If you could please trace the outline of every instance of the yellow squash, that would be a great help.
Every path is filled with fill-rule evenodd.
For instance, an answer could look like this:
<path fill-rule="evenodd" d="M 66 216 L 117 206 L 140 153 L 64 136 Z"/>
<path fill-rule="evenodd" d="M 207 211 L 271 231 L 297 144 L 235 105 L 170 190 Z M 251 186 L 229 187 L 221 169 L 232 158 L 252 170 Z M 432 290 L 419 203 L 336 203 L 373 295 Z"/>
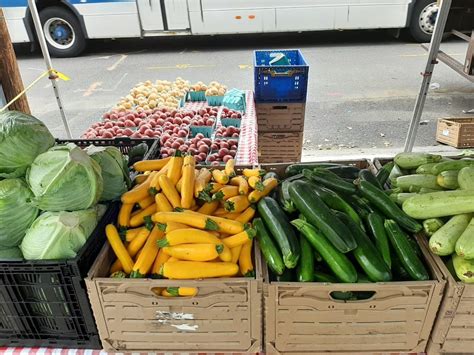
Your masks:
<path fill-rule="evenodd" d="M 179 180 L 181 176 L 182 169 L 183 163 L 183 158 L 181 154 L 180 150 L 176 150 L 175 155 L 170 159 L 169 164 L 167 175 L 173 186 L 177 186 L 176 185 Z"/>
<path fill-rule="evenodd" d="M 225 204 L 224 205 L 224 209 L 228 212 L 234 213 L 238 213 L 242 212 L 251 205 L 250 204 L 248 197 L 244 195 L 237 195 L 226 200 Z"/>
<path fill-rule="evenodd" d="M 147 179 L 142 184 L 138 185 L 131 190 L 123 194 L 121 198 L 122 203 L 127 204 L 134 204 L 148 197 L 149 195 L 149 190 L 151 181 L 157 173 L 158 172 L 151 172 L 153 173 L 149 174 Z"/>
<path fill-rule="evenodd" d="M 222 251 L 219 255 L 220 260 L 221 260 L 224 262 L 231 262 L 232 260 L 232 254 L 231 249 L 226 246 L 225 244 L 221 244 L 223 248 L 222 247 Z"/>
<path fill-rule="evenodd" d="M 122 205 L 119 212 L 117 225 L 118 223 L 119 227 L 129 227 L 130 225 L 130 219 L 132 211 L 134 207 L 134 204 L 122 204 Z"/>
<path fill-rule="evenodd" d="M 173 246 L 163 248 L 164 252 L 168 254 L 169 256 L 177 258 L 181 260 L 196 261 L 209 261 L 213 260 L 219 256 L 223 249 L 223 244 L 211 244 L 207 243 L 205 244 L 181 244 Z"/>
<path fill-rule="evenodd" d="M 173 208 L 164 194 L 165 193 L 160 192 L 155 195 L 155 200 L 157 208 L 157 212 L 169 212 L 173 211 Z"/>
<path fill-rule="evenodd" d="M 234 186 L 238 186 L 238 188 L 239 194 L 243 195 L 247 195 L 249 191 L 249 186 L 248 182 L 244 176 L 235 176 L 237 177 L 233 177 L 230 181 L 230 184 Z"/>
<path fill-rule="evenodd" d="M 161 175 L 159 178 L 159 183 L 164 194 L 174 209 L 175 208 L 181 208 L 181 198 L 178 193 L 174 185 L 169 177 L 165 175 Z"/>
<path fill-rule="evenodd" d="M 142 209 L 144 209 L 151 205 L 155 202 L 155 200 L 153 196 L 149 196 L 144 199 L 138 202 L 139 207 Z"/>
<path fill-rule="evenodd" d="M 226 162 L 224 171 L 227 176 L 231 177 L 235 176 L 235 169 L 234 171 L 235 165 L 235 159 L 230 159 Z"/>
<path fill-rule="evenodd" d="M 161 223 L 159 224 L 159 228 L 167 234 L 175 230 L 183 229 L 187 229 L 190 228 L 189 226 L 181 223 L 173 222 L 169 222 L 165 223 Z"/>
<path fill-rule="evenodd" d="M 128 244 L 127 249 L 127 250 L 129 254 L 132 258 L 136 256 L 138 253 L 140 249 L 142 249 L 150 234 L 150 230 L 146 229 L 148 228 L 143 227 L 136 237 Z"/>
<path fill-rule="evenodd" d="M 195 160 L 193 156 L 189 155 L 184 157 L 184 161 L 182 171 L 181 203 L 181 207 L 187 209 L 191 208 L 193 204 L 194 196 L 195 172 Z"/>
<path fill-rule="evenodd" d="M 227 200 L 232 197 L 238 196 L 239 194 L 239 187 L 237 186 L 233 186 L 227 185 L 223 187 L 211 197 L 214 200 Z"/>
<path fill-rule="evenodd" d="M 161 239 L 158 244 L 160 248 L 161 247 L 174 246 L 182 244 L 202 244 L 206 243 L 213 244 L 222 244 L 219 238 L 212 234 L 208 232 L 202 230 L 190 228 L 186 227 L 188 228 L 174 230 L 166 234 L 165 238 Z"/>
<path fill-rule="evenodd" d="M 169 260 L 170 256 L 163 251 L 163 249 L 160 249 L 155 259 L 154 263 L 152 267 L 152 272 L 151 270 L 152 277 L 160 277 L 160 271 L 162 267 L 163 264 Z"/>
<path fill-rule="evenodd" d="M 115 254 L 122 265 L 123 270 L 128 274 L 132 273 L 133 265 L 133 261 L 127 250 L 125 246 L 122 242 L 116 228 L 113 224 L 106 225 L 106 235 L 109 242 Z"/>
<path fill-rule="evenodd" d="M 210 202 L 206 202 L 196 211 L 199 213 L 207 215 L 211 215 L 218 209 L 219 205 L 219 201 L 212 201 Z"/>
<path fill-rule="evenodd" d="M 199 172 L 200 173 L 196 176 L 194 188 L 194 195 L 197 199 L 198 198 L 200 193 L 202 192 L 210 181 L 212 176 L 210 171 L 206 168 L 202 168 Z"/>
<path fill-rule="evenodd" d="M 198 293 L 198 289 L 193 287 L 168 287 L 164 290 L 170 295 L 174 297 L 180 296 L 183 297 L 189 297 L 196 296 Z"/>
<path fill-rule="evenodd" d="M 248 183 L 251 188 L 258 191 L 263 191 L 264 187 L 264 186 L 261 181 L 261 178 L 258 176 L 252 176 L 248 178 Z"/>
<path fill-rule="evenodd" d="M 254 205 L 250 205 L 249 207 L 242 212 L 239 216 L 234 219 L 244 224 L 245 224 L 249 223 L 253 218 L 255 216 L 256 210 L 256 206 Z"/>
<path fill-rule="evenodd" d="M 259 201 L 262 198 L 268 195 L 278 184 L 278 183 L 277 179 L 273 178 L 267 178 L 263 183 L 263 187 L 264 187 L 262 191 L 256 191 L 258 190 L 253 191 L 249 194 L 248 198 L 251 203 L 255 203 Z"/>
<path fill-rule="evenodd" d="M 163 237 L 164 237 L 164 233 L 156 225 L 152 230 L 137 260 L 133 266 L 132 272 L 130 277 L 135 278 L 143 278 L 149 273 L 157 255 L 158 251 L 157 241 Z"/>
<path fill-rule="evenodd" d="M 229 177 L 224 171 L 216 169 L 215 168 L 212 172 L 212 176 L 214 180 L 215 181 L 220 184 L 225 185 L 229 182 Z"/>
<path fill-rule="evenodd" d="M 243 170 L 243 175 L 247 177 L 247 178 L 254 177 L 259 177 L 265 175 L 265 170 L 259 169 L 260 168 L 249 169 L 247 168 Z"/>
<path fill-rule="evenodd" d="M 249 240 L 251 240 L 255 237 L 256 233 L 255 229 L 249 228 L 242 232 L 222 239 L 222 241 L 227 247 L 231 248 L 231 249 L 244 244 Z"/>
<path fill-rule="evenodd" d="M 251 256 L 252 252 L 252 245 L 253 241 L 254 240 L 250 239 L 242 246 L 242 249 L 239 258 L 239 266 L 241 274 L 246 277 L 250 277 L 254 276 L 254 269 Z"/>
<path fill-rule="evenodd" d="M 132 217 L 130 220 L 130 226 L 133 227 L 137 227 L 142 225 L 145 224 L 145 218 L 152 215 L 157 212 L 156 211 L 156 204 L 152 204 L 145 209 L 134 215 Z"/>
<path fill-rule="evenodd" d="M 173 262 L 166 262 L 163 266 L 162 271 L 162 275 L 170 279 L 199 279 L 203 278 L 226 277 L 234 276 L 239 272 L 239 268 L 236 264 L 228 262 L 206 262 L 184 261 L 177 261 Z"/>
<path fill-rule="evenodd" d="M 171 157 L 161 159 L 157 160 L 145 160 L 137 162 L 133 165 L 134 170 L 138 172 L 153 171 L 158 171 L 164 167 L 170 161 Z"/>
<path fill-rule="evenodd" d="M 233 263 L 237 263 L 239 261 L 239 257 L 243 246 L 243 244 L 242 244 L 230 249 L 232 254 L 232 257 L 231 262 Z"/>

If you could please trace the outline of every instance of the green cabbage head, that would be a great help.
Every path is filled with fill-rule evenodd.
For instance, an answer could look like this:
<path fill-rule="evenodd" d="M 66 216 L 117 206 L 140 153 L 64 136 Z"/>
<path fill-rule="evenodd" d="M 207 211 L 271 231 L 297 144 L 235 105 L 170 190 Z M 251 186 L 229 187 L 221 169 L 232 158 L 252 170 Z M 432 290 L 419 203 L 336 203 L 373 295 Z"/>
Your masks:
<path fill-rule="evenodd" d="M 39 210 L 30 204 L 30 199 L 33 199 L 33 194 L 22 179 L 16 178 L 12 179 L 0 180 L 0 248 L 7 248 L 20 245 L 26 231 L 37 217 Z"/>
<path fill-rule="evenodd" d="M 66 259 L 74 258 L 78 252 L 90 236 L 97 224 L 98 218 L 97 207 L 85 210 L 72 212 L 45 212 L 39 216 L 27 231 L 20 247 L 25 259 L 29 260 Z"/>
<path fill-rule="evenodd" d="M 0 249 L 0 260 L 6 260 L 23 259 L 23 256 L 19 247 L 15 246 L 16 247 L 12 247 L 5 249 Z"/>
<path fill-rule="evenodd" d="M 103 190 L 100 201 L 109 201 L 119 199 L 123 193 L 127 191 L 131 184 L 126 160 L 118 148 L 113 146 L 103 147 L 98 147 L 91 145 L 85 150 L 93 160 L 94 160 L 100 165 L 103 182 Z"/>
<path fill-rule="evenodd" d="M 38 155 L 46 151 L 55 144 L 54 138 L 47 128 L 41 121 L 30 115 L 15 111 L 5 111 L 0 113 L 0 177 L 19 177 L 24 176 L 27 169 Z"/>
<path fill-rule="evenodd" d="M 36 158 L 27 173 L 27 181 L 32 191 L 35 196 L 31 202 L 43 211 L 73 211 L 87 209 L 93 206 L 98 202 L 103 190 L 103 183 L 100 166 L 83 151 L 73 143 L 65 145 L 56 146 L 47 151 Z"/>

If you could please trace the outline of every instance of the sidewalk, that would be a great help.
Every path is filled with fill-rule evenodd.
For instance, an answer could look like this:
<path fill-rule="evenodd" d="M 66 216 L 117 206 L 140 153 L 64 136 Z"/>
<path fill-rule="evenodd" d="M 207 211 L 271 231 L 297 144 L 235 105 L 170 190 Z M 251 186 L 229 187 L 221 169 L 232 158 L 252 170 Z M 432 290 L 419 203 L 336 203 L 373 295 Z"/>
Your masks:
<path fill-rule="evenodd" d="M 362 159 L 385 158 L 392 157 L 403 151 L 403 147 L 399 147 L 397 148 L 358 148 L 334 150 L 303 150 L 302 162 L 326 161 L 333 160 L 349 160 Z M 416 152 L 421 152 L 437 154 L 448 156 L 455 156 L 461 154 L 463 150 L 444 145 L 436 145 L 434 146 L 415 147 L 413 151 Z"/>

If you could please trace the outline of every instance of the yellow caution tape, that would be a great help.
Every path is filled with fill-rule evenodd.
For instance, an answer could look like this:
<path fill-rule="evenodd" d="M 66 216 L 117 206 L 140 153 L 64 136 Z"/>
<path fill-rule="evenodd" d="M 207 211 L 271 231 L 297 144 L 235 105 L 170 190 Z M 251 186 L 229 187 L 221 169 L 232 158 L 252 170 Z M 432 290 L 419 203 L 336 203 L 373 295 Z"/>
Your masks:
<path fill-rule="evenodd" d="M 44 72 L 40 75 L 22 91 L 3 107 L 0 109 L 0 113 L 4 111 L 15 102 L 28 91 L 37 83 L 43 78 L 48 75 L 52 75 L 50 77 L 51 80 L 58 78 L 64 81 L 69 81 L 70 79 L 68 76 L 54 69 L 51 69 Z"/>

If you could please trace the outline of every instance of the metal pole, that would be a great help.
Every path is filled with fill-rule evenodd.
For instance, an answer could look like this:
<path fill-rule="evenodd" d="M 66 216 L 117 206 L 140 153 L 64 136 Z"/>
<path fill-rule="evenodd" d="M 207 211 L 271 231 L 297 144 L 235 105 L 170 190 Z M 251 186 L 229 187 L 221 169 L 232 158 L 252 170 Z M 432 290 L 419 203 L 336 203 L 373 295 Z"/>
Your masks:
<path fill-rule="evenodd" d="M 28 0 L 28 2 L 34 24 L 38 40 L 45 62 L 46 66 L 48 70 L 52 70 L 53 68 L 49 52 L 40 20 L 38 12 L 36 5 L 35 0 Z M 71 140 L 72 135 L 65 115 L 57 83 L 56 81 L 57 77 L 53 72 L 50 72 L 49 77 L 51 81 L 53 89 L 60 112 L 62 121 L 66 132 L 67 138 Z"/>
<path fill-rule="evenodd" d="M 428 58 L 425 70 L 422 74 L 423 75 L 423 79 L 419 93 L 416 102 L 408 133 L 406 138 L 404 150 L 406 152 L 411 152 L 413 148 L 422 113 L 424 108 L 425 103 L 434 67 L 437 62 L 436 60 L 442 39 L 452 1 L 453 0 L 441 0 L 440 6 L 434 31 L 431 40 L 428 53 Z"/>

